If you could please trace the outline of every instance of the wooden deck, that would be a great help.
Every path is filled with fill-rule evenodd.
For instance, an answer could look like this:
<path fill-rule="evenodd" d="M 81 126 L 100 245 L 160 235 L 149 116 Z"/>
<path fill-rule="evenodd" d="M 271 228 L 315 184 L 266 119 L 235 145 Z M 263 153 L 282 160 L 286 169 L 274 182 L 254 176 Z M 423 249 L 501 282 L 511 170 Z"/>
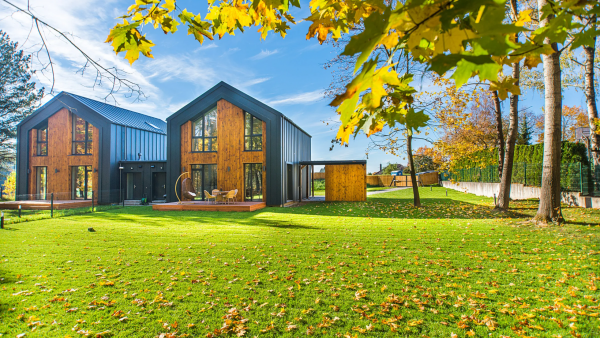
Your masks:
<path fill-rule="evenodd" d="M 180 204 L 176 202 L 170 203 L 161 203 L 152 205 L 153 210 L 164 211 L 220 211 L 243 212 L 249 212 L 261 209 L 266 207 L 266 202 L 239 202 L 228 204 L 214 204 L 214 202 L 196 201 L 184 201 Z"/>
<path fill-rule="evenodd" d="M 0 209 L 18 209 L 20 204 L 22 210 L 50 210 L 51 206 L 50 200 L 26 200 L 22 201 L 16 201 L 0 202 Z M 54 210 L 68 209 L 86 207 L 92 207 L 92 200 L 55 200 L 53 204 Z"/>

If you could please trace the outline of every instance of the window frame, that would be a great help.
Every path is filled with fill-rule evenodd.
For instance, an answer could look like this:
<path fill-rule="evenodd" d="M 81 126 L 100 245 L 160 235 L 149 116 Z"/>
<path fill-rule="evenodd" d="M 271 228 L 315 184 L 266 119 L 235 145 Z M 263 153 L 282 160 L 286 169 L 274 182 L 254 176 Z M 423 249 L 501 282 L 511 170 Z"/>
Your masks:
<path fill-rule="evenodd" d="M 244 110 L 244 151 L 263 151 L 263 121 L 249 113 Z M 253 142 L 249 142 L 251 149 L 247 149 L 247 144 L 246 140 L 248 139 L 252 140 L 253 137 L 260 137 L 260 149 L 254 149 Z M 261 134 L 254 134 L 254 126 L 255 120 L 260 122 L 260 126 Z M 250 133 L 249 135 L 246 133 L 248 129 L 246 126 L 246 116 L 250 116 Z"/>
<path fill-rule="evenodd" d="M 36 156 L 48 156 L 48 126 L 47 124 L 41 128 L 37 128 L 36 147 Z M 40 134 L 44 129 L 46 132 L 46 140 L 44 141 L 40 141 Z M 44 144 L 46 145 L 45 151 L 46 149 L 45 154 L 41 154 L 41 145 Z"/>
<path fill-rule="evenodd" d="M 206 136 L 205 132 L 206 124 L 206 117 L 210 114 L 214 112 L 218 121 L 218 114 L 216 106 L 215 108 L 209 110 L 200 117 L 196 119 L 191 121 L 191 153 L 209 153 L 218 151 L 218 122 L 217 123 L 217 136 Z M 201 126 L 202 136 L 195 136 L 195 127 L 197 122 L 201 122 Z M 211 140 L 211 148 L 216 148 L 216 150 L 205 150 L 205 140 Z M 202 150 L 194 150 L 194 146 L 196 142 L 196 140 L 200 140 Z"/>
<path fill-rule="evenodd" d="M 263 177 L 263 163 L 243 163 L 243 181 L 244 191 L 243 195 L 244 201 L 255 202 L 265 202 L 263 187 L 264 180 Z M 246 193 L 248 190 L 248 184 L 253 182 L 248 182 L 248 178 L 247 174 L 248 172 L 248 168 L 250 173 L 250 177 L 251 181 L 255 176 L 253 175 L 257 172 L 260 172 L 260 186 L 261 198 L 254 198 L 252 187 L 250 187 L 251 191 L 249 199 Z"/>
<path fill-rule="evenodd" d="M 72 116 L 72 133 L 71 131 L 72 139 L 72 151 L 71 155 L 80 156 L 86 156 L 93 155 L 93 132 L 91 136 L 89 133 L 90 125 L 93 129 L 93 125 L 89 123 L 89 122 L 73 113 Z M 85 132 L 83 141 L 77 141 L 75 135 L 77 119 L 81 119 L 85 124 Z M 80 154 L 76 153 L 76 149 L 78 144 L 84 144 L 84 153 Z M 90 152 L 87 151 L 89 147 Z"/>

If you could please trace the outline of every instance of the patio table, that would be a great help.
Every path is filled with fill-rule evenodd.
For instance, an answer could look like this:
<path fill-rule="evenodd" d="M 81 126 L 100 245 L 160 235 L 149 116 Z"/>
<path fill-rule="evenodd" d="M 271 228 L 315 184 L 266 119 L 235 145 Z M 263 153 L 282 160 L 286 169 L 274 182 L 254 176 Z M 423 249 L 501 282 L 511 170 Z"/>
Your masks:
<path fill-rule="evenodd" d="M 218 202 L 223 202 L 224 200 L 224 196 L 230 191 L 213 191 L 213 193 L 216 197 L 215 201 Z"/>

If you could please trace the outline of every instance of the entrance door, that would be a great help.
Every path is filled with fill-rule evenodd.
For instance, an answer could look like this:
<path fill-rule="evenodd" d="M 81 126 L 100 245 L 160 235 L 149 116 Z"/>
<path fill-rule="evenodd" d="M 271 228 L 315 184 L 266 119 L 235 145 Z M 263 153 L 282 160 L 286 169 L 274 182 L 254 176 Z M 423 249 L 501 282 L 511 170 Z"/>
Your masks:
<path fill-rule="evenodd" d="M 71 181 L 72 199 L 91 199 L 92 197 L 93 186 L 92 185 L 92 166 L 72 166 Z"/>
<path fill-rule="evenodd" d="M 289 201 L 294 199 L 293 194 L 293 165 L 291 164 L 287 164 L 287 200 Z"/>
<path fill-rule="evenodd" d="M 126 190 L 125 199 L 130 200 L 141 200 L 143 194 L 143 190 L 142 173 L 126 173 Z"/>
<path fill-rule="evenodd" d="M 46 200 L 47 188 L 47 167 L 37 167 L 35 168 L 36 174 L 36 194 L 35 199 Z"/>
<path fill-rule="evenodd" d="M 205 196 L 204 192 L 205 190 L 210 193 L 215 189 L 217 189 L 217 164 L 197 164 L 192 166 L 192 180 L 194 188 L 196 192 L 196 200 L 205 200 Z"/>
<path fill-rule="evenodd" d="M 154 201 L 159 200 L 163 200 L 165 199 L 166 191 L 166 173 L 162 172 L 155 172 L 152 176 L 152 200 Z"/>

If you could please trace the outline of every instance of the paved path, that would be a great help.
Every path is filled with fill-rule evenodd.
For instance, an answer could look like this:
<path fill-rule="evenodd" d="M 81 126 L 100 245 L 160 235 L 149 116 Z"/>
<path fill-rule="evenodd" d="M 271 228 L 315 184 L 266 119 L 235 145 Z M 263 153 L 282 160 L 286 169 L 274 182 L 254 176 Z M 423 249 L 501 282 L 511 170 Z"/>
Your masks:
<path fill-rule="evenodd" d="M 384 190 L 380 190 L 376 191 L 367 192 L 367 196 L 383 193 L 384 193 L 401 190 L 410 188 L 412 187 L 395 187 L 397 188 L 392 188 Z"/>

